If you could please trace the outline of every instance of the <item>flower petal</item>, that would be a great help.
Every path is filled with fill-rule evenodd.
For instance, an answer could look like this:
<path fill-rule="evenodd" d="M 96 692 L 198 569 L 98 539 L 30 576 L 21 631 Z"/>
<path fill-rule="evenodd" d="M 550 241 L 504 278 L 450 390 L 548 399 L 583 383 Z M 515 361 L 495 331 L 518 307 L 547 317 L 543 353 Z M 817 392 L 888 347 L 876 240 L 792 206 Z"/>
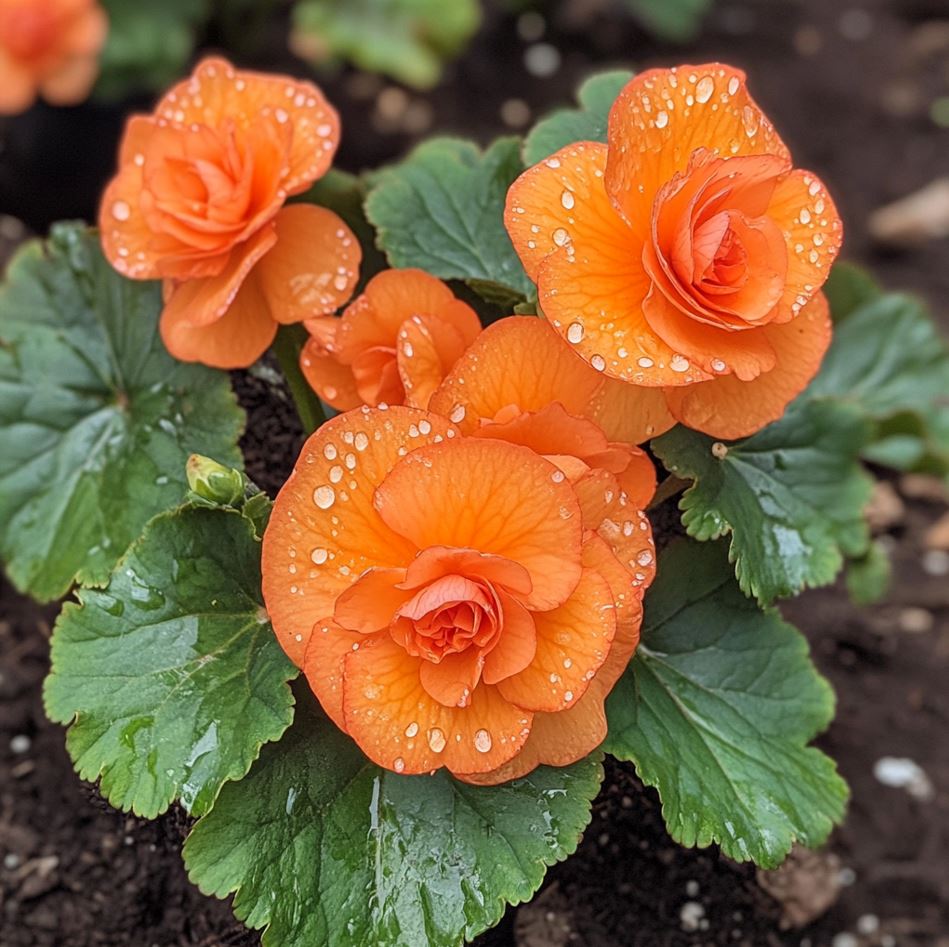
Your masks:
<path fill-rule="evenodd" d="M 485 659 L 480 648 L 470 647 L 464 651 L 448 655 L 436 664 L 426 660 L 422 661 L 419 668 L 419 680 L 428 695 L 446 707 L 464 707 L 470 703 L 470 696 L 474 691 L 480 679 Z"/>
<path fill-rule="evenodd" d="M 288 160 L 281 184 L 288 195 L 299 193 L 328 170 L 339 141 L 339 122 L 337 114 L 314 84 L 284 76 L 236 70 L 227 61 L 217 57 L 204 58 L 190 77 L 174 86 L 156 107 L 155 114 L 163 120 L 187 126 L 194 123 L 217 127 L 228 118 L 246 129 L 265 118 L 274 121 L 278 127 L 287 129 Z"/>
<path fill-rule="evenodd" d="M 664 394 L 660 389 L 643 387 L 611 378 L 605 378 L 603 386 L 593 396 L 586 415 L 599 425 L 610 441 L 638 444 L 657 436 L 672 428 L 676 421 L 669 411 Z"/>
<path fill-rule="evenodd" d="M 479 552 L 472 549 L 461 549 L 435 545 L 422 550 L 409 565 L 400 587 L 409 590 L 416 589 L 446 575 L 458 575 L 481 578 L 493 585 L 522 597 L 530 593 L 532 588 L 530 574 L 523 566 L 508 559 Z"/>
<path fill-rule="evenodd" d="M 405 569 L 372 567 L 361 574 L 355 582 L 341 593 L 335 603 L 334 616 L 337 623 L 344 628 L 365 634 L 388 629 L 398 608 L 410 598 L 411 594 L 398 586 L 405 579 Z"/>
<path fill-rule="evenodd" d="M 488 326 L 469 347 L 433 396 L 429 406 L 431 410 L 454 419 L 464 433 L 471 433 L 479 429 L 482 420 L 494 420 L 499 411 L 515 406 L 520 412 L 537 412 L 557 401 L 569 413 L 580 417 L 604 380 L 572 351 L 544 321 L 533 317 L 511 316 Z"/>
<path fill-rule="evenodd" d="M 555 466 L 526 448 L 504 442 L 471 438 L 451 441 L 415 450 L 393 469 L 375 492 L 375 507 L 389 527 L 420 549 L 432 546 L 452 546 L 494 554 L 521 564 L 529 571 L 534 589 L 521 600 L 530 608 L 553 608 L 567 599 L 580 577 L 580 510 L 572 489 Z"/>
<path fill-rule="evenodd" d="M 564 604 L 553 610 L 533 613 L 536 636 L 536 652 L 529 666 L 519 673 L 500 681 L 497 688 L 505 699 L 525 709 L 551 712 L 562 711 L 570 707 L 582 696 L 596 672 L 607 658 L 615 632 L 614 599 L 609 585 L 600 574 L 590 569 L 584 569 L 575 591 Z"/>
<path fill-rule="evenodd" d="M 451 771 L 477 772 L 495 769 L 516 754 L 527 738 L 532 715 L 505 702 L 496 688 L 482 684 L 473 690 L 470 704 L 464 708 L 444 706 L 429 695 L 420 682 L 420 659 L 411 657 L 390 638 L 382 636 L 345 657 L 344 705 L 346 729 L 368 757 L 381 766 L 408 774 L 429 772 L 444 766 Z"/>
<path fill-rule="evenodd" d="M 165 308 L 161 316 L 160 327 L 162 338 L 169 352 L 177 359 L 188 362 L 199 362 L 216 368 L 229 369 L 245 368 L 254 363 L 268 348 L 276 333 L 277 325 L 270 317 L 266 302 L 252 272 L 243 282 L 222 316 L 204 325 L 195 326 L 190 323 L 190 312 L 201 313 L 220 305 L 220 287 L 213 281 L 200 281 L 203 287 L 185 283 L 175 293 L 189 286 L 190 306 L 174 305 Z M 208 298 L 204 299 L 201 293 L 202 288 L 206 289 Z"/>
<path fill-rule="evenodd" d="M 653 200 L 659 188 L 686 169 L 695 149 L 706 148 L 724 156 L 769 154 L 789 159 L 789 152 L 772 125 L 748 93 L 743 71 L 717 63 L 648 70 L 631 79 L 611 108 L 608 127 L 609 157 L 605 174 L 606 190 L 637 235 L 646 239 Z"/>
<path fill-rule="evenodd" d="M 345 669 L 345 657 L 362 646 L 370 639 L 362 633 L 346 630 L 330 619 L 324 619 L 315 625 L 304 641 L 302 634 L 296 648 L 301 658 L 294 661 L 301 667 L 310 687 L 326 713 L 339 728 L 345 731 L 346 727 L 343 709 L 343 677 Z"/>
<path fill-rule="evenodd" d="M 358 407 L 363 403 L 358 393 L 355 378 L 351 367 L 340 363 L 336 357 L 325 349 L 316 338 L 310 337 L 301 351 L 300 360 L 300 368 L 308 383 L 323 401 L 340 411 L 347 411 Z"/>
<path fill-rule="evenodd" d="M 331 419 L 307 440 L 291 475 L 277 497 L 263 542 L 262 555 L 263 594 L 277 637 L 290 658 L 299 666 L 314 624 L 334 613 L 336 599 L 366 570 L 376 566 L 402 568 L 413 558 L 417 547 L 393 531 L 377 514 L 372 504 L 373 493 L 404 452 L 444 437 L 451 427 L 444 419 L 413 409 L 400 407 L 385 410 L 369 408 Z"/>
<path fill-rule="evenodd" d="M 167 296 L 162 318 L 176 324 L 181 323 L 193 327 L 207 326 L 225 315 L 251 270 L 274 246 L 277 241 L 277 235 L 273 226 L 266 226 L 243 243 L 233 247 L 226 267 L 219 275 L 177 282 L 169 280 L 166 284 Z"/>
<path fill-rule="evenodd" d="M 359 243 L 347 225 L 333 212 L 324 208 L 306 204 L 294 204 L 280 210 L 275 219 L 277 244 L 259 263 L 256 274 L 269 305 L 272 317 L 279 323 L 293 323 L 334 312 L 350 298 L 358 279 L 361 250 Z"/>
<path fill-rule="evenodd" d="M 821 292 L 790 322 L 766 326 L 762 330 L 777 355 L 774 369 L 745 383 L 734 376 L 726 376 L 699 385 L 666 390 L 666 397 L 671 412 L 685 425 L 715 437 L 733 439 L 747 436 L 781 417 L 787 406 L 807 385 L 817 372 L 831 339 L 831 324 L 826 297 Z"/>
<path fill-rule="evenodd" d="M 534 660 L 537 644 L 537 637 L 533 615 L 511 595 L 499 591 L 503 615 L 501 634 L 498 643 L 486 656 L 484 667 L 483 678 L 486 684 L 495 684 L 521 672 Z"/>

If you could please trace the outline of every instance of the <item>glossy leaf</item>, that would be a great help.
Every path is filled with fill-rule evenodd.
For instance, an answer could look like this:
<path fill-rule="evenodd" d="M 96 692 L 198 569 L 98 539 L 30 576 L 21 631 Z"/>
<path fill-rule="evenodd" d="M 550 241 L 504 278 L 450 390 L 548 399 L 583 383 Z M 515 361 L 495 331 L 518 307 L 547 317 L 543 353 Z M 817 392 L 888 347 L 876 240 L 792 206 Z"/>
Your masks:
<path fill-rule="evenodd" d="M 627 6 L 633 14 L 651 33 L 664 40 L 683 43 L 695 39 L 700 30 L 703 18 L 710 8 L 713 0 L 625 0 Z"/>
<path fill-rule="evenodd" d="M 534 292 L 504 228 L 502 211 L 508 187 L 522 170 L 517 138 L 500 138 L 484 153 L 469 142 L 441 137 L 420 145 L 401 163 L 376 174 L 366 205 L 369 220 L 377 229 L 379 243 L 393 267 L 419 267 L 443 279 L 462 279 L 488 299 L 496 299 L 501 292 L 513 298 L 523 298 Z"/>
<path fill-rule="evenodd" d="M 722 544 L 699 544 L 683 540 L 670 546 L 661 557 L 657 580 L 647 595 L 642 639 L 633 660 L 608 700 L 609 735 L 604 748 L 620 759 L 633 761 L 642 780 L 659 790 L 664 818 L 671 835 L 684 846 L 704 846 L 717 842 L 728 857 L 774 868 L 797 841 L 812 847 L 821 844 L 844 812 L 848 791 L 830 759 L 807 743 L 833 719 L 833 691 L 810 662 L 806 640 L 774 610 L 761 611 L 735 584 Z"/>
<path fill-rule="evenodd" d="M 457 54 L 477 30 L 481 16 L 478 0 L 383 0 L 301 0 L 295 6 L 291 45 L 299 55 L 317 64 L 331 58 L 345 59 L 365 71 L 384 73 L 415 87 L 428 88 L 436 84 L 441 74 L 443 61 Z"/>
<path fill-rule="evenodd" d="M 873 604 L 885 598 L 890 586 L 892 575 L 892 566 L 886 550 L 880 542 L 872 542 L 865 555 L 851 561 L 848 565 L 845 578 L 848 593 L 855 604 L 864 606 Z"/>
<path fill-rule="evenodd" d="M 862 514 L 872 483 L 859 462 L 859 452 L 870 437 L 870 426 L 855 407 L 842 404 L 799 401 L 777 422 L 750 437 L 727 445 L 680 425 L 651 443 L 668 470 L 678 477 L 695 481 L 679 501 L 688 535 L 703 541 L 731 534 L 730 555 L 742 590 L 764 603 L 833 581 L 847 556 L 858 556 L 866 550 L 869 535 Z"/>
<path fill-rule="evenodd" d="M 193 815 L 208 812 L 223 782 L 244 776 L 264 743 L 278 739 L 293 719 L 293 698 L 287 682 L 298 674 L 277 643 L 263 607 L 260 589 L 260 544 L 252 522 L 234 510 L 187 507 L 156 517 L 118 565 L 105 590 L 80 589 L 79 604 L 66 604 L 54 630 L 51 669 L 44 692 L 47 714 L 55 721 L 70 725 L 66 744 L 80 777 L 100 780 L 100 790 L 113 805 L 152 818 L 178 799 Z"/>
<path fill-rule="evenodd" d="M 381 947 L 454 947 L 499 922 L 507 903 L 526 901 L 540 885 L 547 866 L 573 852 L 590 817 L 590 805 L 602 777 L 601 766 L 595 757 L 562 769 L 542 768 L 522 779 L 497 787 L 477 787 L 458 782 L 442 771 L 433 776 L 399 776 L 367 762 L 354 744 L 314 708 L 312 696 L 301 697 L 295 724 L 280 743 L 266 748 L 246 779 L 225 786 L 213 810 L 198 823 L 185 845 L 184 854 L 190 877 L 206 893 L 224 898 L 234 893 L 234 911 L 250 928 L 265 928 L 264 947 L 350 947 L 356 943 Z"/>
<path fill-rule="evenodd" d="M 524 162 L 530 167 L 567 145 L 581 141 L 606 141 L 607 123 L 610 108 L 622 89 L 633 76 L 629 70 L 616 70 L 592 76 L 581 85 L 577 93 L 580 108 L 559 110 L 538 122 L 527 136 L 523 148 Z"/>
<path fill-rule="evenodd" d="M 186 492 L 185 461 L 197 450 L 231 466 L 241 464 L 237 443 L 244 422 L 225 373 L 175 361 L 166 352 L 156 330 L 162 297 L 158 284 L 134 282 L 121 277 L 103 260 L 96 237 L 76 224 L 56 226 L 48 243 L 28 243 L 11 262 L 6 283 L 0 290 L 0 555 L 15 586 L 43 601 L 61 597 L 76 580 L 92 585 L 105 582 L 114 563 L 153 515 L 178 503 Z"/>

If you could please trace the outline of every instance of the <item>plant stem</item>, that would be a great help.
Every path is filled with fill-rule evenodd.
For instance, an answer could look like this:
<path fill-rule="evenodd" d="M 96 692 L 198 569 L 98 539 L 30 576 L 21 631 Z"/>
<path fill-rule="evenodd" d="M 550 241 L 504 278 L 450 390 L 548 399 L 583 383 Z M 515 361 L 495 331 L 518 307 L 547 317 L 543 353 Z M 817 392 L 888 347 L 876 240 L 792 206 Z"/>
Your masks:
<path fill-rule="evenodd" d="M 301 324 L 281 325 L 271 348 L 277 358 L 280 368 L 286 379 L 305 433 L 309 435 L 324 423 L 326 419 L 321 403 L 303 375 L 299 363 L 300 352 L 307 338 L 307 332 Z"/>
<path fill-rule="evenodd" d="M 685 480 L 670 474 L 663 482 L 659 484 L 652 501 L 648 504 L 648 509 L 653 509 L 657 507 L 667 500 L 673 497 L 691 485 L 692 480 Z"/>

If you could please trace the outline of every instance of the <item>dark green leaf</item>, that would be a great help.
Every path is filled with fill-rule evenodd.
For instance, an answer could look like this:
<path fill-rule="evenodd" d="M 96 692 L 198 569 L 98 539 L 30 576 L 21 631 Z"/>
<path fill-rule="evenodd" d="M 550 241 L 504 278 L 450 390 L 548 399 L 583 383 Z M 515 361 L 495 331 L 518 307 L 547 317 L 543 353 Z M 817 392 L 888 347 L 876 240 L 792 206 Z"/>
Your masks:
<path fill-rule="evenodd" d="M 617 70 L 592 76 L 581 85 L 577 94 L 580 108 L 560 110 L 538 122 L 525 139 L 523 150 L 525 165 L 534 165 L 566 145 L 581 141 L 592 141 L 605 142 L 609 110 L 621 90 L 634 75 L 629 70 Z"/>
<path fill-rule="evenodd" d="M 480 5 L 473 0 L 382 0 L 301 0 L 295 5 L 292 44 L 298 54 L 316 63 L 332 58 L 344 59 L 369 72 L 381 72 L 415 87 L 427 88 L 436 84 L 441 74 L 443 61 L 458 53 L 478 28 L 481 16 Z"/>
<path fill-rule="evenodd" d="M 508 187 L 522 170 L 518 138 L 500 138 L 483 154 L 474 144 L 456 139 L 438 138 L 420 145 L 403 162 L 376 175 L 366 205 L 367 216 L 377 229 L 379 243 L 393 267 L 419 267 L 443 279 L 460 279 L 475 285 L 490 283 L 493 297 L 502 286 L 516 298 L 528 297 L 534 290 L 521 265 L 503 225 L 503 207 Z"/>
<path fill-rule="evenodd" d="M 729 857 L 771 868 L 779 864 L 796 840 L 811 847 L 821 844 L 844 811 L 848 792 L 832 761 L 807 743 L 833 719 L 833 691 L 810 662 L 806 640 L 773 610 L 761 611 L 737 589 L 722 544 L 699 544 L 681 540 L 661 556 L 657 580 L 647 596 L 642 640 L 634 659 L 606 703 L 610 729 L 605 749 L 621 759 L 633 761 L 642 780 L 660 791 L 664 818 L 673 838 L 686 846 L 705 846 L 715 841 Z"/>
<path fill-rule="evenodd" d="M 250 521 L 232 510 L 187 507 L 156 517 L 118 565 L 105 590 L 80 589 L 78 605 L 65 605 L 52 641 L 52 671 L 45 685 L 45 705 L 51 720 L 69 724 L 67 747 L 81 777 L 92 780 L 101 776 L 101 791 L 114 806 L 153 818 L 177 798 L 193 814 L 208 812 L 225 780 L 242 778 L 257 757 L 262 744 L 279 738 L 293 718 L 293 697 L 287 682 L 297 674 L 278 644 L 265 614 L 260 593 L 260 545 Z"/>
<path fill-rule="evenodd" d="M 764 603 L 800 592 L 803 588 L 831 583 L 843 564 L 845 555 L 854 556 L 864 553 L 869 537 L 862 514 L 872 483 L 859 464 L 859 452 L 870 436 L 870 426 L 853 406 L 835 403 L 798 401 L 775 423 L 746 439 L 726 446 L 707 436 L 679 426 L 651 443 L 668 470 L 678 477 L 695 481 L 679 501 L 688 534 L 705 541 L 731 532 L 730 556 L 743 591 Z"/>
<path fill-rule="evenodd" d="M 103 584 L 116 561 L 153 515 L 180 502 L 186 489 L 185 462 L 197 450 L 233 467 L 241 463 L 236 444 L 244 422 L 225 373 L 174 361 L 165 350 L 156 330 L 162 295 L 158 284 L 133 282 L 118 275 L 102 257 L 96 237 L 75 224 L 55 227 L 48 245 L 29 243 L 11 263 L 6 284 L 0 290 L 0 555 L 14 584 L 42 601 L 63 596 L 75 579 L 88 584 Z"/>
<path fill-rule="evenodd" d="M 193 52 L 197 33 L 208 18 L 209 8 L 207 0 L 101 0 L 109 18 L 109 33 L 100 60 L 100 76 L 95 89 L 97 95 L 106 99 L 120 99 L 145 91 L 160 91 L 181 77 Z"/>
<path fill-rule="evenodd" d="M 252 928 L 268 927 L 262 941 L 266 947 L 351 947 L 356 944 L 377 947 L 453 947 L 498 923 L 507 903 L 526 901 L 539 886 L 547 866 L 573 852 L 590 817 L 590 806 L 603 774 L 595 757 L 562 769 L 542 768 L 520 780 L 499 787 L 475 787 L 456 781 L 442 772 L 434 776 L 399 777 L 368 762 L 348 738 L 311 708 L 312 698 L 301 699 L 295 723 L 281 743 L 266 748 L 246 779 L 225 786 L 213 810 L 198 823 L 184 847 L 190 877 L 204 892 L 224 898 L 235 891 L 234 912 Z"/>
<path fill-rule="evenodd" d="M 664 40 L 683 43 L 695 39 L 699 32 L 703 18 L 711 6 L 712 0 L 626 0 L 627 6 L 649 31 Z"/>
<path fill-rule="evenodd" d="M 880 286 L 864 269 L 845 261 L 838 261 L 833 267 L 829 277 L 823 288 L 830 306 L 832 317 L 835 323 L 843 322 L 847 317 L 866 303 L 877 299 L 882 293 Z"/>

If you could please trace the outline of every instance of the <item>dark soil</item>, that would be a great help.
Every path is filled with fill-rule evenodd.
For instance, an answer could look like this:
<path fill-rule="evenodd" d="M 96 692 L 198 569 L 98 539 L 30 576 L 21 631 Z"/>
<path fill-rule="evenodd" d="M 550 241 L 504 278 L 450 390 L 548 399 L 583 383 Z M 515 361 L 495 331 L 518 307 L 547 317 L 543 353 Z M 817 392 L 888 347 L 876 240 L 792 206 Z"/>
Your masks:
<path fill-rule="evenodd" d="M 838 690 L 838 718 L 819 743 L 839 764 L 854 793 L 849 817 L 822 854 L 793 860 L 776 878 L 733 863 L 712 850 L 686 851 L 673 844 L 663 829 L 656 794 L 643 789 L 628 769 L 612 765 L 577 856 L 554 868 L 534 902 L 510 911 L 501 926 L 478 942 L 484 947 L 652 947 L 656 945 L 799 945 L 803 947 L 949 947 L 949 758 L 945 746 L 949 717 L 949 581 L 922 547 L 926 527 L 947 509 L 945 499 L 923 499 L 911 481 L 903 484 L 905 509 L 889 528 L 896 567 L 894 590 L 882 606 L 857 610 L 839 587 L 807 593 L 784 610 L 812 641 L 815 658 Z M 777 123 L 798 161 L 826 178 L 846 218 L 848 254 L 869 263 L 888 286 L 918 291 L 949 316 L 949 251 L 945 240 L 884 256 L 865 236 L 872 210 L 949 172 L 949 131 L 930 119 L 930 104 L 949 92 L 949 11 L 944 0 L 719 0 L 702 39 L 686 49 L 659 46 L 600 0 L 553 3 L 546 40 L 560 49 L 562 67 L 547 79 L 527 75 L 514 15 L 493 11 L 485 30 L 433 95 L 392 94 L 384 81 L 345 73 L 324 84 L 345 118 L 340 164 L 353 170 L 396 157 L 417 137 L 438 129 L 488 139 L 505 130 L 500 107 L 516 96 L 535 116 L 569 100 L 579 78 L 600 67 L 724 59 L 748 69 L 756 96 Z M 187 881 L 179 856 L 187 821 L 177 811 L 151 823 L 116 813 L 74 775 L 64 748 L 63 729 L 45 722 L 39 689 L 48 664 L 48 635 L 56 610 L 37 607 L 0 584 L 0 946 L 5 947 L 249 947 L 259 940 L 235 923 L 226 904 L 202 897 Z M 38 232 L 56 217 L 93 215 L 97 191 L 109 171 L 120 119 L 118 110 L 40 110 L 0 127 L 0 212 L 16 215 Z M 273 492 L 287 475 L 299 435 L 288 401 L 265 375 L 239 378 L 239 394 L 249 412 L 248 471 L 261 486 Z M 908 757 L 924 768 L 934 789 L 927 799 L 884 786 L 874 777 L 874 763 L 883 756 Z"/>

